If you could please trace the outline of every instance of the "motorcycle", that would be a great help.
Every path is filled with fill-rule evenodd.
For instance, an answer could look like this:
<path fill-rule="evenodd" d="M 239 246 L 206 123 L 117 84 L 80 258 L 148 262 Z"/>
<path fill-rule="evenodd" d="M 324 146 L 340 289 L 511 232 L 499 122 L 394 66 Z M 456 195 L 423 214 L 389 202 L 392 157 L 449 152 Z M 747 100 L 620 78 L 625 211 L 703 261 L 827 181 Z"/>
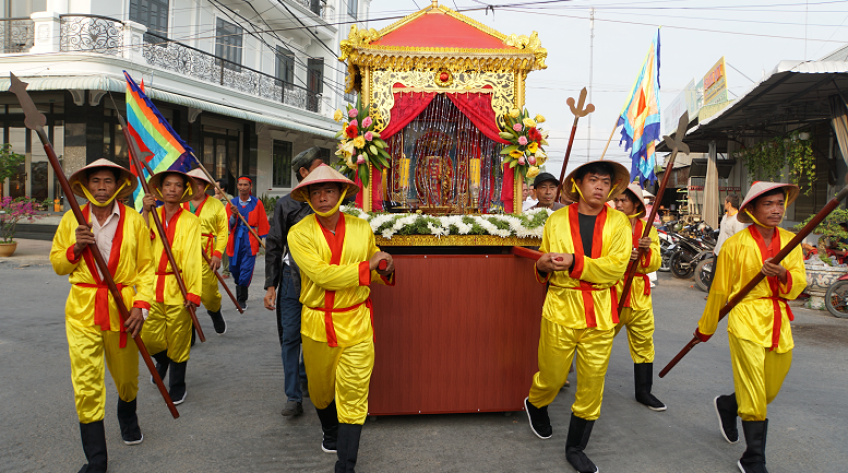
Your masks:
<path fill-rule="evenodd" d="M 705 292 L 709 292 L 715 271 L 715 266 L 717 259 L 713 256 L 711 256 L 698 263 L 695 269 L 695 283 L 698 288 Z"/>
<path fill-rule="evenodd" d="M 833 316 L 841 318 L 848 318 L 848 272 L 840 277 L 837 281 L 828 288 L 825 298 L 825 305 L 827 309 Z"/>
<path fill-rule="evenodd" d="M 714 244 L 709 243 L 710 238 L 704 238 L 705 234 L 693 237 L 679 234 L 677 242 L 673 247 L 668 250 L 672 251 L 669 262 L 671 271 L 676 277 L 684 279 L 691 277 L 695 271 L 698 264 L 707 259 L 713 257 Z M 709 229 L 710 234 L 715 233 L 707 226 L 704 224 L 700 225 L 691 225 L 684 228 L 684 232 L 692 235 L 704 230 Z M 702 230 L 695 228 L 700 226 Z"/>

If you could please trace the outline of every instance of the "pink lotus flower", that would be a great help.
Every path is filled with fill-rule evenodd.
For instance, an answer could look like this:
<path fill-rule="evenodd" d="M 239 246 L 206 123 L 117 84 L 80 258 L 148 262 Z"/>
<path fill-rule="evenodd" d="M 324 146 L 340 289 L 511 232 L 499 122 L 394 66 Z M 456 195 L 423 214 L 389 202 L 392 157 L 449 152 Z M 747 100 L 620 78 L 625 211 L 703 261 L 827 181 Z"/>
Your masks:
<path fill-rule="evenodd" d="M 372 141 L 373 139 L 373 133 L 370 131 L 369 131 L 364 134 L 365 141 Z M 367 126 L 365 124 L 365 119 L 363 122 L 363 126 Z M 366 120 L 369 120 L 369 118 L 366 118 Z"/>
<path fill-rule="evenodd" d="M 523 146 L 527 145 L 528 141 L 526 137 L 524 136 L 520 136 L 518 139 L 518 143 Z"/>
<path fill-rule="evenodd" d="M 360 154 L 357 159 L 357 164 L 365 164 L 365 158 L 363 154 Z"/>
<path fill-rule="evenodd" d="M 354 118 L 358 115 L 359 111 L 357 110 L 358 109 L 352 108 L 348 111 L 348 115 L 350 118 Z"/>
<path fill-rule="evenodd" d="M 369 116 L 368 116 L 364 118 L 362 124 L 363 128 L 367 128 L 370 127 L 373 122 L 371 117 Z"/>
<path fill-rule="evenodd" d="M 513 130 L 517 132 L 521 132 L 523 130 L 523 126 L 521 123 L 517 123 L 513 125 Z"/>
<path fill-rule="evenodd" d="M 520 165 L 525 165 L 526 163 L 526 161 L 524 157 L 522 155 L 522 157 L 518 159 L 519 166 Z"/>
<path fill-rule="evenodd" d="M 349 124 L 349 126 L 358 127 L 358 121 L 355 119 L 353 119 Z"/>
<path fill-rule="evenodd" d="M 537 161 L 535 157 L 536 156 L 530 156 L 528 159 L 528 163 L 531 165 L 535 165 Z"/>

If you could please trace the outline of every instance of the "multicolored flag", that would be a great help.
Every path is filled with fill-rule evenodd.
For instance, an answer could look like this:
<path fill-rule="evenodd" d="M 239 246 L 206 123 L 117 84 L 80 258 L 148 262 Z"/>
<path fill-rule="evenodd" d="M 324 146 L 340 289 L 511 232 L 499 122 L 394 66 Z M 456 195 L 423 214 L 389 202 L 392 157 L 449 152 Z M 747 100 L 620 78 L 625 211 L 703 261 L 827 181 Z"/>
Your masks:
<path fill-rule="evenodd" d="M 639 179 L 640 183 L 647 181 L 653 182 L 657 179 L 654 170 L 656 162 L 655 142 L 661 139 L 661 127 L 659 96 L 660 86 L 659 74 L 660 66 L 660 33 L 658 29 L 644 63 L 618 120 L 617 126 L 622 126 L 620 144 L 625 143 L 625 151 L 629 151 L 632 162 L 631 169 L 631 180 Z"/>
<path fill-rule="evenodd" d="M 189 146 L 173 129 L 144 92 L 143 85 L 139 87 L 125 70 L 124 72 L 127 83 L 126 104 L 127 122 L 131 138 L 135 140 L 142 153 L 151 155 L 143 157 L 155 174 L 167 170 L 175 170 L 186 171 L 190 170 L 192 164 L 196 161 Z M 133 194 L 133 202 L 136 209 L 141 211 L 143 192 L 140 184 Z M 149 179 L 150 175 L 144 170 L 144 178 Z M 134 166 L 130 166 L 131 171 L 137 176 Z"/>

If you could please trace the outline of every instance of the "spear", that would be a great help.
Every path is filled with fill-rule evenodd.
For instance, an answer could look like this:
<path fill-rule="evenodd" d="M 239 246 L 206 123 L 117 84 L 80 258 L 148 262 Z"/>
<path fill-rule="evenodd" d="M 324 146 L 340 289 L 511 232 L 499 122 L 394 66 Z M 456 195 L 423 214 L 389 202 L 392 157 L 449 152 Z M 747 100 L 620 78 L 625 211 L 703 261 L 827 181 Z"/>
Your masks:
<path fill-rule="evenodd" d="M 124 136 L 130 152 L 130 160 L 133 164 L 135 168 L 145 194 L 151 194 L 147 181 L 144 177 L 144 171 L 142 163 L 143 159 L 142 154 L 137 144 L 129 133 L 129 129 L 122 115 L 118 113 L 118 118 L 123 130 Z M 171 246 L 164 231 L 158 212 L 154 211 L 149 213 L 151 214 L 160 239 L 179 287 L 183 299 L 187 300 L 187 290 L 175 258 L 173 254 Z M 195 307 L 189 305 L 188 310 L 194 327 L 201 342 L 207 341 L 196 315 Z"/>
<path fill-rule="evenodd" d="M 567 99 L 567 103 L 574 115 L 573 125 L 567 148 L 561 170 L 560 183 L 557 189 L 555 201 L 559 202 L 562 189 L 563 188 L 566 169 L 569 161 L 576 133 L 578 122 L 580 118 L 594 112 L 595 108 L 593 104 L 587 104 L 584 108 L 584 103 L 587 96 L 587 90 L 585 87 L 581 90 L 576 108 L 574 99 L 570 97 Z"/>
<path fill-rule="evenodd" d="M 655 205 L 653 205 L 643 232 L 642 238 L 648 237 L 653 226 L 652 223 L 656 216 L 662 198 L 667 186 L 676 157 L 679 151 L 683 151 L 687 156 L 689 153 L 689 146 L 682 142 L 686 133 L 689 121 L 688 110 L 680 117 L 677 129 L 673 138 L 666 135 L 664 139 L 667 147 L 672 150 L 664 175 L 655 198 Z M 625 278 L 625 281 L 618 307 L 623 307 L 629 293 L 638 264 L 644 253 L 644 248 L 637 247 L 637 258 L 629 263 Z"/>
<path fill-rule="evenodd" d="M 774 264 L 778 264 L 808 236 L 830 213 L 838 207 L 840 203 L 848 197 L 848 186 L 846 186 L 817 213 L 786 246 L 781 249 L 770 261 Z M 759 272 L 719 311 L 719 321 L 727 316 L 731 310 L 743 300 L 745 296 L 759 284 L 766 276 L 761 272 Z M 701 341 L 696 335 L 659 373 L 659 377 L 663 377 L 687 354 Z"/>
<path fill-rule="evenodd" d="M 84 217 L 48 137 L 43 128 L 46 123 L 46 117 L 38 111 L 26 89 L 28 84 L 23 82 L 10 72 L 11 85 L 9 90 L 17 96 L 25 115 L 25 127 L 35 131 L 42 143 L 50 164 L 77 221 L 81 225 L 88 225 Z M 129 317 L 129 312 L 124 303 L 123 296 L 114 281 L 107 264 L 99 250 L 95 249 L 90 245 L 83 250 L 88 256 L 93 258 L 111 293 L 118 310 L 121 324 L 125 324 L 125 319 Z M 132 337 L 166 404 L 173 417 L 178 418 L 179 414 L 169 395 L 140 335 Z M 95 267 L 89 270 L 96 271 Z"/>

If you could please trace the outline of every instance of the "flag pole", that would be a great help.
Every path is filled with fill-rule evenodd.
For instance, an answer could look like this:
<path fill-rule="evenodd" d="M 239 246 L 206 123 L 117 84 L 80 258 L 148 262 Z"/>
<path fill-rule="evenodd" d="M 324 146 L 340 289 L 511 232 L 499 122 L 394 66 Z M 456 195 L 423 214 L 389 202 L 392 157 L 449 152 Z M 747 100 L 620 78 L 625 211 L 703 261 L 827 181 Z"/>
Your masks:
<path fill-rule="evenodd" d="M 608 149 L 615 132 L 617 130 L 619 117 L 616 117 L 616 122 L 607 141 L 603 151 L 599 159 L 603 160 Z"/>

